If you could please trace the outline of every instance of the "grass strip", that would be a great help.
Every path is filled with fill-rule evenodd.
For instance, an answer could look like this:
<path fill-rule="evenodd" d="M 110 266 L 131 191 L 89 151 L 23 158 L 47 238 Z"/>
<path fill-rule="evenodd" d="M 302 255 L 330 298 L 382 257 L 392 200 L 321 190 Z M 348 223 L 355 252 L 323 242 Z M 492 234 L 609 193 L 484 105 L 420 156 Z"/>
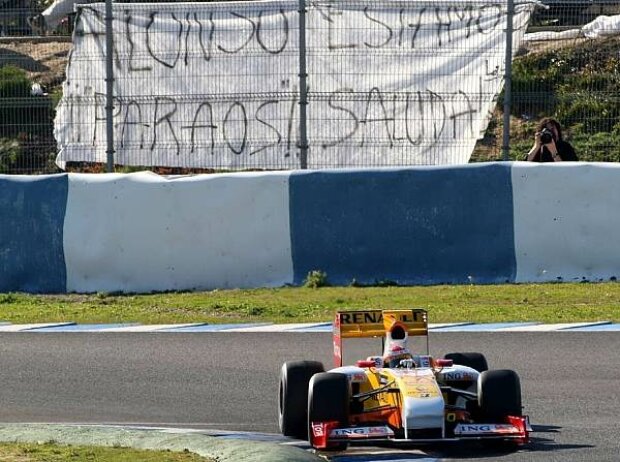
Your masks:
<path fill-rule="evenodd" d="M 60 445 L 53 442 L 39 443 L 0 443 L 0 460 L 7 462 L 69 462 L 82 461 L 87 462 L 91 461 L 102 462 L 215 462 L 214 459 L 206 458 L 187 451 L 181 452 L 144 450 L 121 447 L 79 446 Z"/>
<path fill-rule="evenodd" d="M 0 320 L 15 323 L 58 322 L 74 321 L 80 323 L 118 323 L 137 322 L 146 324 L 203 322 L 212 323 L 271 322 L 311 322 L 330 321 L 336 309 L 385 308 L 424 308 L 428 310 L 430 322 L 488 322 L 535 321 L 549 323 L 597 321 L 604 320 L 620 322 L 620 283 L 569 283 L 482 285 L 452 285 L 409 287 L 342 287 L 253 289 L 249 290 L 216 290 L 204 292 L 176 292 L 139 295 L 95 294 L 32 295 L 17 293 L 0 293 Z"/>

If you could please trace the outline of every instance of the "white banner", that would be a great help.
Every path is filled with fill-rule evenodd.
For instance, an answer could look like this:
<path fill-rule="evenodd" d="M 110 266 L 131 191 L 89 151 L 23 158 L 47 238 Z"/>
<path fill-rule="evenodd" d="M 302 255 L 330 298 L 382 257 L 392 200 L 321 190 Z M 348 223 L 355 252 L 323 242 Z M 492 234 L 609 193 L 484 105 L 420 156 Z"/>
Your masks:
<path fill-rule="evenodd" d="M 306 15 L 307 109 L 308 164 L 309 168 L 390 165 L 438 165 L 467 163 L 475 144 L 486 126 L 502 85 L 505 48 L 506 2 L 454 1 L 421 2 L 385 1 L 308 2 Z M 298 1 L 263 1 L 257 2 L 134 4 L 114 4 L 114 129 L 115 164 L 205 168 L 299 168 L 300 99 L 299 66 L 300 61 Z M 81 5 L 74 35 L 74 46 L 55 123 L 55 133 L 59 146 L 59 166 L 68 161 L 106 162 L 105 79 L 105 4 Z M 518 3 L 514 20 L 513 50 L 517 50 L 535 3 Z"/>

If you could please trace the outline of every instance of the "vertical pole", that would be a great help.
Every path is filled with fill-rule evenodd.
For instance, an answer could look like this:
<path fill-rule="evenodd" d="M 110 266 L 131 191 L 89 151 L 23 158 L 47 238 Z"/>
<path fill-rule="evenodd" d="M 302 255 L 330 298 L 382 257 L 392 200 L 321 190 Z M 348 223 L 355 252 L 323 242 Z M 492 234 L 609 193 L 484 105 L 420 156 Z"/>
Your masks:
<path fill-rule="evenodd" d="M 106 0 L 105 32 L 106 34 L 106 68 L 105 72 L 106 92 L 106 137 L 107 141 L 106 156 L 107 161 L 106 172 L 114 172 L 114 134 L 113 123 L 114 93 L 113 56 L 114 52 L 113 31 L 113 21 L 112 0 Z"/>
<path fill-rule="evenodd" d="M 300 121 L 299 125 L 300 135 L 300 169 L 307 169 L 308 142 L 307 135 L 307 79 L 306 56 L 306 9 L 305 0 L 299 0 L 299 77 L 300 99 L 299 103 L 300 109 Z"/>
<path fill-rule="evenodd" d="M 509 161 L 510 145 L 510 124 L 511 102 L 512 53 L 513 20 L 514 14 L 514 0 L 507 0 L 507 13 L 506 36 L 505 64 L 504 87 L 503 131 L 502 153 L 503 151 L 502 161 Z"/>

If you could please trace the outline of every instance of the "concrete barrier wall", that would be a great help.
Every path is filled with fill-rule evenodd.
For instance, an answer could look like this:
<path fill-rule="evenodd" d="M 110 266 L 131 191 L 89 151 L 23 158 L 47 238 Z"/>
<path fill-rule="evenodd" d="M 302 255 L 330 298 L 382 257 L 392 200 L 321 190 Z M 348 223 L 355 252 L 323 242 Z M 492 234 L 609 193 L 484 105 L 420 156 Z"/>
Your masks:
<path fill-rule="evenodd" d="M 513 166 L 512 173 L 515 225 L 515 247 L 517 266 L 516 282 L 604 280 L 620 277 L 620 246 L 616 241 L 620 228 L 620 165 L 605 163 L 598 164 L 570 163 L 559 165 L 537 165 L 519 162 Z"/>
<path fill-rule="evenodd" d="M 481 282 L 488 283 L 513 281 L 515 273 L 511 175 L 509 164 L 477 164 L 464 168 L 425 168 L 373 171 L 321 171 L 292 174 L 290 182 L 290 208 L 292 249 L 296 284 L 300 284 L 311 269 L 322 269 L 333 283 L 347 285 L 354 279 L 360 283 L 371 284 L 380 281 L 391 281 L 401 284 L 417 284 Z"/>
<path fill-rule="evenodd" d="M 493 283 L 539 281 L 610 280 L 620 275 L 620 250 L 613 239 L 619 224 L 620 166 L 613 164 L 591 164 L 537 165 L 525 163 L 496 163 L 448 167 L 423 167 L 404 169 L 308 171 L 206 175 L 168 179 L 150 173 L 98 175 L 76 174 L 36 177 L 0 176 L 0 291 L 51 292 L 84 292 L 111 291 L 140 292 L 241 287 L 264 287 L 301 284 L 310 270 L 323 270 L 332 284 L 392 282 L 400 284 Z"/>
<path fill-rule="evenodd" d="M 293 281 L 288 209 L 288 173 L 260 173 L 195 176 L 169 180 L 150 173 L 124 175 L 69 175 L 69 196 L 64 227 L 64 248 L 67 267 L 67 290 L 79 292 L 111 291 L 146 292 L 157 290 L 182 290 L 266 286 L 280 286 Z"/>
<path fill-rule="evenodd" d="M 66 269 L 63 251 L 63 224 L 67 199 L 68 175 L 21 177 L 0 175 L 0 292 L 14 291 L 59 293 L 66 291 Z"/>

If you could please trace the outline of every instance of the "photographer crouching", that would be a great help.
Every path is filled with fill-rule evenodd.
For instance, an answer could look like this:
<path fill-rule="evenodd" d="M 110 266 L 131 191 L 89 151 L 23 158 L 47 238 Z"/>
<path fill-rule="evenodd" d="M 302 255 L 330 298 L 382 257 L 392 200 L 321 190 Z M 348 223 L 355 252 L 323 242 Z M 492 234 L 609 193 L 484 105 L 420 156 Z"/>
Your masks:
<path fill-rule="evenodd" d="M 527 161 L 538 162 L 549 162 L 578 161 L 578 158 L 571 144 L 562 139 L 562 132 L 560 124 L 556 119 L 548 117 L 541 120 L 536 130 L 534 144 L 527 156 Z"/>

